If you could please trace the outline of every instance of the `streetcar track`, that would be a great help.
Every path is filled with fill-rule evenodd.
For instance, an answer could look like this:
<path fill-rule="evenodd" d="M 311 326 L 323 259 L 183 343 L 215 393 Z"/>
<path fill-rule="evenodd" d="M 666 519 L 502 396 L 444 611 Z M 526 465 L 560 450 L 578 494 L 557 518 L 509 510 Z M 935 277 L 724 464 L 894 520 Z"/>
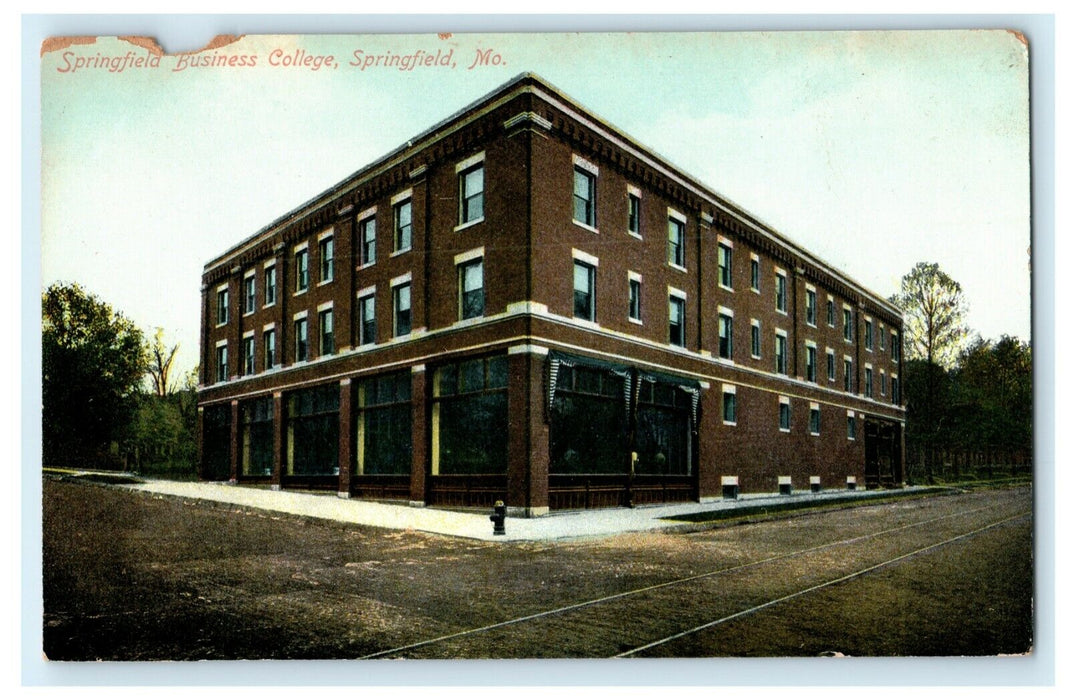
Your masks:
<path fill-rule="evenodd" d="M 1000 504 L 995 504 L 948 514 L 915 523 L 910 523 L 870 533 L 780 554 L 754 561 L 705 572 L 673 580 L 592 599 L 456 632 L 395 647 L 359 657 L 362 660 L 376 659 L 440 643 L 462 637 L 474 635 L 501 628 L 548 617 L 666 588 L 677 586 L 706 578 L 732 573 L 836 547 L 843 546 L 901 531 L 919 527 L 955 517 L 964 516 L 996 508 Z M 1019 514 L 1009 519 L 1025 517 Z M 634 653 L 640 647 L 627 653 Z"/>
<path fill-rule="evenodd" d="M 1003 519 L 971 531 L 913 551 L 851 573 L 795 592 L 689 629 L 615 655 L 611 658 L 625 658 L 641 652 L 760 611 L 816 591 L 854 579 L 902 561 L 970 537 L 1021 518 L 1029 518 L 1033 515 L 1029 512 Z"/>

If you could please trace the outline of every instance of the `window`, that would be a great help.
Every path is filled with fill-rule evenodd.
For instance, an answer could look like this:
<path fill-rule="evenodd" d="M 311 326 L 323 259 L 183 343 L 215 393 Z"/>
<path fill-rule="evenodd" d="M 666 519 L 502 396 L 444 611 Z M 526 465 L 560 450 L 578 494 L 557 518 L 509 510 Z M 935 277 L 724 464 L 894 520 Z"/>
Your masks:
<path fill-rule="evenodd" d="M 503 355 L 462 361 L 439 367 L 434 373 L 432 384 L 433 395 L 431 407 L 431 474 L 506 474 L 508 462 L 508 357 Z M 471 426 L 480 426 L 476 431 Z"/>
<path fill-rule="evenodd" d="M 820 409 L 818 405 L 811 404 L 809 420 L 809 431 L 811 435 L 820 435 L 821 424 Z"/>
<path fill-rule="evenodd" d="M 217 324 L 222 325 L 227 323 L 229 319 L 229 296 L 228 289 L 222 288 L 217 291 Z"/>
<path fill-rule="evenodd" d="M 573 314 L 576 318 L 589 321 L 595 321 L 595 267 L 583 262 L 575 261 L 573 271 L 573 287 L 574 291 Z"/>
<path fill-rule="evenodd" d="M 806 380 L 812 382 L 816 382 L 816 362 L 817 350 L 815 346 L 806 344 L 806 365 L 805 369 L 806 373 Z"/>
<path fill-rule="evenodd" d="M 595 192 L 596 180 L 595 175 L 577 166 L 574 170 L 573 203 L 573 220 L 590 227 L 596 227 L 595 214 Z"/>
<path fill-rule="evenodd" d="M 243 357 L 242 365 L 243 365 L 243 375 L 250 375 L 255 373 L 255 356 L 254 337 L 250 336 L 244 338 L 242 343 Z"/>
<path fill-rule="evenodd" d="M 319 312 L 319 355 L 324 356 L 333 354 L 334 348 L 333 309 L 327 309 Z"/>
<path fill-rule="evenodd" d="M 360 344 L 362 345 L 375 343 L 376 339 L 375 300 L 373 294 L 359 298 L 360 328 Z"/>
<path fill-rule="evenodd" d="M 806 289 L 806 323 L 811 326 L 816 326 L 817 320 L 817 311 L 816 307 L 817 299 L 816 291 L 812 289 Z"/>
<path fill-rule="evenodd" d="M 410 199 L 394 205 L 394 251 L 399 252 L 411 249 L 412 245 L 412 204 Z"/>
<path fill-rule="evenodd" d="M 276 337 L 274 328 L 265 331 L 263 335 L 264 345 L 264 370 L 270 370 L 276 366 Z"/>
<path fill-rule="evenodd" d="M 847 440 L 856 440 L 856 419 L 853 412 L 848 412 L 847 417 Z"/>
<path fill-rule="evenodd" d="M 844 389 L 849 392 L 853 390 L 853 381 L 852 360 L 849 358 L 844 358 Z"/>
<path fill-rule="evenodd" d="M 247 314 L 251 313 L 255 311 L 256 299 L 256 293 L 255 276 L 249 276 L 244 279 L 244 312 Z"/>
<path fill-rule="evenodd" d="M 865 388 L 864 395 L 870 399 L 873 395 L 873 373 L 871 367 L 865 367 Z"/>
<path fill-rule="evenodd" d="M 852 322 L 853 324 L 852 310 L 848 307 L 843 307 L 843 334 L 844 340 L 850 341 L 853 337 Z"/>
<path fill-rule="evenodd" d="M 275 265 L 273 265 L 264 269 L 265 282 L 264 285 L 264 306 L 270 306 L 276 304 L 277 281 Z"/>
<path fill-rule="evenodd" d="M 719 314 L 718 328 L 719 334 L 719 357 L 726 359 L 732 359 L 733 355 L 733 317 L 722 311 Z"/>
<path fill-rule="evenodd" d="M 873 327 L 871 319 L 865 318 L 865 348 L 870 351 L 873 349 Z"/>
<path fill-rule="evenodd" d="M 776 372 L 780 374 L 787 374 L 787 338 L 785 334 L 777 332 L 776 337 L 775 353 L 776 365 Z"/>
<path fill-rule="evenodd" d="M 783 313 L 787 313 L 787 281 L 785 273 L 777 271 L 776 278 L 776 295 L 775 302 L 777 311 Z"/>
<path fill-rule="evenodd" d="M 791 417 L 790 402 L 787 397 L 780 397 L 779 402 L 779 429 L 783 432 L 790 432 L 791 424 Z"/>
<path fill-rule="evenodd" d="M 326 385 L 290 392 L 284 395 L 285 410 L 284 415 L 284 447 L 283 457 L 287 475 L 336 475 L 340 472 L 338 459 L 340 430 L 340 386 L 336 381 Z"/>
<path fill-rule="evenodd" d="M 332 281 L 334 276 L 334 241 L 333 237 L 328 237 L 323 239 L 319 243 L 320 277 L 320 283 L 324 283 Z"/>
<path fill-rule="evenodd" d="M 722 411 L 723 423 L 731 425 L 735 425 L 737 421 L 737 400 L 734 386 L 724 386 L 722 396 Z"/>
<path fill-rule="evenodd" d="M 408 371 L 361 380 L 357 389 L 358 410 L 355 429 L 356 471 L 358 475 L 406 475 L 411 473 L 412 463 L 412 409 L 411 405 L 412 373 Z"/>
<path fill-rule="evenodd" d="M 301 318 L 294 321 L 295 353 L 295 361 L 300 362 L 307 361 L 308 357 L 307 318 Z"/>
<path fill-rule="evenodd" d="M 899 362 L 899 338 L 897 333 L 892 332 L 891 337 L 891 358 L 893 362 Z"/>
<path fill-rule="evenodd" d="M 758 257 L 751 257 L 750 266 L 751 289 L 756 292 L 760 292 L 760 265 Z"/>
<path fill-rule="evenodd" d="M 631 191 L 628 195 L 628 232 L 636 236 L 640 236 L 640 197 Z"/>
<path fill-rule="evenodd" d="M 242 476 L 265 476 L 271 474 L 274 460 L 274 445 L 273 414 L 274 402 L 272 396 L 268 396 L 240 402 L 239 409 L 241 435 L 239 441 Z"/>
<path fill-rule="evenodd" d="M 721 241 L 718 245 L 718 262 L 719 284 L 722 288 L 732 289 L 732 248 Z"/>
<path fill-rule="evenodd" d="M 685 300 L 672 294 L 669 298 L 669 343 L 674 346 L 683 347 L 685 344 Z"/>
<path fill-rule="evenodd" d="M 828 350 L 826 354 L 827 362 L 827 378 L 829 382 L 835 382 L 836 366 L 834 351 Z"/>
<path fill-rule="evenodd" d="M 758 360 L 761 356 L 761 342 L 760 325 L 757 320 L 751 320 L 751 357 Z"/>
<path fill-rule="evenodd" d="M 484 171 L 481 163 L 460 173 L 459 177 L 460 187 L 460 225 L 481 220 L 484 216 Z"/>
<path fill-rule="evenodd" d="M 833 299 L 829 297 L 827 301 L 827 325 L 830 327 L 834 327 L 835 323 L 835 304 Z"/>
<path fill-rule="evenodd" d="M 459 265 L 460 314 L 461 320 L 479 317 L 484 314 L 485 304 L 483 269 L 483 259 L 478 259 Z"/>
<path fill-rule="evenodd" d="M 359 222 L 360 252 L 360 265 L 369 265 L 375 263 L 376 259 L 376 220 L 374 216 L 370 216 Z"/>
<path fill-rule="evenodd" d="M 225 343 L 216 347 L 216 382 L 226 382 L 228 374 L 228 357 L 226 344 Z"/>
<path fill-rule="evenodd" d="M 629 279 L 629 319 L 633 321 L 641 321 L 641 280 L 633 277 Z"/>
<path fill-rule="evenodd" d="M 880 392 L 881 396 L 886 396 L 886 375 L 884 370 L 880 370 Z"/>
<path fill-rule="evenodd" d="M 395 337 L 407 336 L 411 331 L 411 285 L 407 283 L 393 287 L 394 313 L 394 333 Z"/>
<path fill-rule="evenodd" d="M 684 267 L 685 254 L 684 247 L 684 223 L 674 218 L 669 218 L 668 223 L 668 262 L 673 265 L 680 267 Z"/>
<path fill-rule="evenodd" d="M 879 346 L 881 351 L 886 350 L 886 331 L 885 327 L 881 323 L 879 327 Z"/>
<path fill-rule="evenodd" d="M 309 283 L 308 252 L 307 248 L 304 248 L 295 253 L 295 286 L 297 292 L 304 292 L 308 287 Z"/>

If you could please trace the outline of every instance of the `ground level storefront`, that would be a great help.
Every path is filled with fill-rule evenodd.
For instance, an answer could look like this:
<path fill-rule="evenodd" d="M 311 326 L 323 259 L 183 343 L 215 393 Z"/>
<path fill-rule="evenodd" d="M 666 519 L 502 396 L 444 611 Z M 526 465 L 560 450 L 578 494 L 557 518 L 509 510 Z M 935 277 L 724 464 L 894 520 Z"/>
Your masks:
<path fill-rule="evenodd" d="M 787 483 L 797 488 L 844 488 L 850 485 L 889 486 L 901 483 L 901 423 L 775 389 L 709 381 L 640 364 L 524 345 L 427 364 L 360 372 L 326 381 L 295 384 L 279 390 L 204 403 L 199 410 L 202 479 L 337 491 L 339 496 L 402 501 L 417 505 L 488 508 L 501 499 L 513 515 L 540 515 L 549 511 L 694 501 L 741 492 L 773 492 Z"/>

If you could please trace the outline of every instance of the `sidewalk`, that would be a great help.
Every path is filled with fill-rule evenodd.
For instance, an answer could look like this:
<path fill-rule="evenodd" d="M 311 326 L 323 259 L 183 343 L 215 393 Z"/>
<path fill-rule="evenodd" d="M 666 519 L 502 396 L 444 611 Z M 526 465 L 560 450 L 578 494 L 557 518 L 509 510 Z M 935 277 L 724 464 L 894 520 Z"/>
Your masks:
<path fill-rule="evenodd" d="M 460 512 L 339 498 L 335 495 L 272 490 L 215 483 L 160 481 L 125 486 L 129 489 L 175 497 L 205 500 L 261 510 L 394 529 L 410 529 L 436 534 L 492 541 L 544 541 L 571 538 L 603 537 L 628 532 L 667 530 L 693 530 L 702 526 L 681 521 L 669 521 L 662 518 L 681 515 L 788 503 L 803 504 L 847 497 L 860 500 L 887 495 L 888 491 L 825 491 L 818 494 L 803 492 L 788 496 L 773 494 L 742 495 L 738 500 L 716 500 L 708 502 L 577 511 L 563 511 L 536 518 L 507 518 L 505 535 L 493 536 L 493 525 L 489 519 L 490 509 L 483 513 Z M 905 492 L 922 492 L 927 489 L 913 487 Z"/>

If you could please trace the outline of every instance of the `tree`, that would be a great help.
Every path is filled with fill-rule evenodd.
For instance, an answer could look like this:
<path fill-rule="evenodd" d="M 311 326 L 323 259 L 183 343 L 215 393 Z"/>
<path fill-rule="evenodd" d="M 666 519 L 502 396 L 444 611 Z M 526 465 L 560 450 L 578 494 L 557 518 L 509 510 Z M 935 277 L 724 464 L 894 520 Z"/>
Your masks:
<path fill-rule="evenodd" d="M 934 263 L 920 262 L 902 280 L 901 293 L 892 296 L 890 300 L 904 312 L 904 348 L 907 367 L 903 380 L 909 415 L 907 426 L 907 442 L 917 440 L 924 449 L 926 478 L 929 484 L 933 481 L 934 448 L 942 436 L 941 423 L 945 415 L 946 402 L 942 396 L 944 375 L 955 362 L 969 331 L 964 321 L 967 310 L 962 287 Z M 917 360 L 924 362 L 924 372 L 918 371 Z"/>
<path fill-rule="evenodd" d="M 904 312 L 904 350 L 907 359 L 921 359 L 949 370 L 956 360 L 970 331 L 965 323 L 967 306 L 961 286 L 942 270 L 937 263 L 919 262 L 901 281 L 901 294 L 892 295 L 891 301 Z"/>
<path fill-rule="evenodd" d="M 102 464 L 112 443 L 123 437 L 137 406 L 137 396 L 146 368 L 143 334 L 131 321 L 77 284 L 55 283 L 42 296 L 43 456 L 46 464 Z"/>
<path fill-rule="evenodd" d="M 146 350 L 148 357 L 148 372 L 152 381 L 155 395 L 161 397 L 168 396 L 174 392 L 175 387 L 170 378 L 171 368 L 179 346 L 178 344 L 168 347 L 164 341 L 164 332 L 162 328 L 156 328 L 152 341 L 148 344 Z"/>

